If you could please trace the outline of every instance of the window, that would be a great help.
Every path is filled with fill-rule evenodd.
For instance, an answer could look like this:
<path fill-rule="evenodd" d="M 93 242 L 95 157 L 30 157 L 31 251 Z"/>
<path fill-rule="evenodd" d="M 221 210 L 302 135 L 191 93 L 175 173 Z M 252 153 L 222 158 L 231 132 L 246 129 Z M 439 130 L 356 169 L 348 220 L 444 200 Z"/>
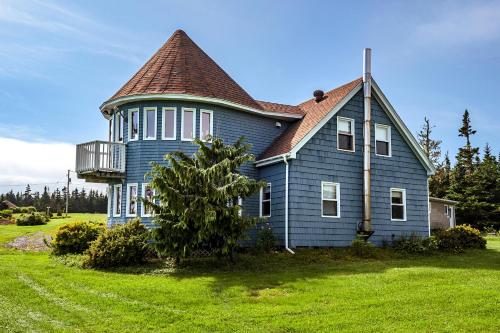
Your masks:
<path fill-rule="evenodd" d="M 271 183 L 268 183 L 266 187 L 260 189 L 260 217 L 270 217 L 271 215 Z"/>
<path fill-rule="evenodd" d="M 122 185 L 116 185 L 114 186 L 113 201 L 113 217 L 119 217 L 121 216 L 121 212 L 122 192 Z"/>
<path fill-rule="evenodd" d="M 163 110 L 163 119 L 162 124 L 163 122 L 162 133 L 162 139 L 165 140 L 175 140 L 176 138 L 176 108 L 172 107 L 164 107 Z"/>
<path fill-rule="evenodd" d="M 387 156 L 391 156 L 391 127 L 385 125 L 375 124 L 375 131 L 376 151 L 376 155 Z"/>
<path fill-rule="evenodd" d="M 155 140 L 156 138 L 156 111 L 157 111 L 156 107 L 146 107 L 144 108 L 143 123 L 143 140 Z"/>
<path fill-rule="evenodd" d="M 239 207 L 238 216 L 242 217 L 242 209 L 243 201 L 241 197 L 239 195 L 236 202 Z M 227 202 L 227 206 L 232 208 L 235 202 L 234 200 L 230 200 Z"/>
<path fill-rule="evenodd" d="M 142 196 L 143 200 L 149 202 L 153 202 L 153 199 L 155 194 L 154 190 L 150 187 L 148 183 L 143 183 L 142 186 Z M 144 202 L 141 201 L 141 216 L 144 217 L 151 217 L 152 213 L 152 208 L 144 205 Z"/>
<path fill-rule="evenodd" d="M 449 213 L 449 210 L 448 205 L 444 205 L 444 213 L 447 217 Z"/>
<path fill-rule="evenodd" d="M 122 113 L 117 112 L 116 114 L 115 112 L 114 123 L 114 141 L 117 142 L 123 142 L 123 118 L 121 114 Z"/>
<path fill-rule="evenodd" d="M 340 184 L 331 182 L 322 182 L 322 193 L 321 197 L 322 201 L 322 217 L 333 217 L 337 218 L 340 217 Z"/>
<path fill-rule="evenodd" d="M 391 220 L 400 221 L 406 221 L 406 189 L 391 189 Z"/>
<path fill-rule="evenodd" d="M 139 110 L 140 109 L 137 108 L 133 109 L 129 109 L 128 122 L 128 141 L 134 141 L 138 140 L 139 136 Z"/>
<path fill-rule="evenodd" d="M 354 143 L 355 145 L 354 138 L 354 119 L 345 118 L 337 117 L 337 148 L 340 150 L 353 151 L 355 150 Z"/>
<path fill-rule="evenodd" d="M 181 134 L 181 140 L 186 141 L 191 141 L 194 139 L 195 133 L 195 126 L 196 110 L 191 108 L 183 108 L 182 111 L 182 116 L 181 123 L 182 121 Z"/>
<path fill-rule="evenodd" d="M 136 183 L 132 183 L 134 184 L 127 184 L 127 195 L 126 216 L 129 217 L 133 217 L 137 216 L 137 190 L 138 184 Z"/>
<path fill-rule="evenodd" d="M 204 141 L 206 140 L 207 135 L 213 135 L 213 111 L 207 110 L 201 110 L 200 114 L 200 139 Z"/>

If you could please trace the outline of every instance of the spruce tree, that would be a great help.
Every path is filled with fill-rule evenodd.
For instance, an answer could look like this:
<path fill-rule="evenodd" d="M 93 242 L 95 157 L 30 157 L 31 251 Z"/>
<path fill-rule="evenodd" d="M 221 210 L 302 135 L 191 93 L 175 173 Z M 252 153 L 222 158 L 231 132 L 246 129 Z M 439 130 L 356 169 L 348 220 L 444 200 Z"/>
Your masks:
<path fill-rule="evenodd" d="M 421 130 L 417 134 L 417 138 L 425 153 L 429 160 L 433 163 L 435 167 L 439 167 L 439 160 L 441 156 L 441 150 L 440 146 L 442 142 L 441 140 L 434 140 L 431 136 L 433 127 L 436 127 L 430 124 L 430 120 L 426 117 L 424 117 L 424 123 Z"/>
<path fill-rule="evenodd" d="M 150 184 L 155 191 L 155 198 L 159 199 L 159 204 L 144 202 L 152 207 L 158 228 L 153 229 L 154 244 L 160 254 L 175 257 L 177 262 L 198 249 L 208 249 L 219 257 L 226 256 L 232 260 L 235 249 L 247 230 L 256 223 L 257 219 L 241 214 L 241 208 L 238 204 L 238 198 L 245 199 L 259 190 L 264 184 L 240 173 L 241 167 L 254 160 L 254 156 L 249 153 L 250 145 L 245 144 L 242 137 L 234 145 L 225 145 L 222 139 L 212 138 L 208 144 L 196 138 L 194 143 L 199 146 L 198 151 L 191 157 L 182 152 L 173 152 L 165 156 L 166 164 L 152 163 Z"/>

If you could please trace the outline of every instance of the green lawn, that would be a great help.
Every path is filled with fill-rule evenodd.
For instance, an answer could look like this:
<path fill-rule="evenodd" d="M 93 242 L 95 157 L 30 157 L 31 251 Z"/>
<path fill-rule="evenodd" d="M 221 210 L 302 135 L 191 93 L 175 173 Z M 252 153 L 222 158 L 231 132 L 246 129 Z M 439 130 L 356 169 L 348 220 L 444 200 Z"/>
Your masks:
<path fill-rule="evenodd" d="M 166 264 L 112 272 L 85 270 L 65 266 L 49 258 L 47 253 L 31 253 L 0 249 L 0 332 L 136 332 L 140 331 L 177 332 L 237 331 L 246 332 L 329 332 L 336 331 L 369 332 L 389 331 L 394 332 L 467 332 L 500 332 L 500 238 L 489 238 L 487 251 L 473 251 L 457 256 L 443 256 L 396 259 L 390 256 L 381 260 L 365 260 L 346 257 L 341 250 L 302 250 L 294 256 L 285 253 L 258 257 L 243 255 L 234 267 L 204 264 L 196 268 L 172 269 Z M 5 240 L 28 231 L 27 227 L 0 226 L 0 239 Z M 32 228 L 29 232 L 42 229 L 49 231 L 69 220 L 56 220 L 41 228 Z"/>

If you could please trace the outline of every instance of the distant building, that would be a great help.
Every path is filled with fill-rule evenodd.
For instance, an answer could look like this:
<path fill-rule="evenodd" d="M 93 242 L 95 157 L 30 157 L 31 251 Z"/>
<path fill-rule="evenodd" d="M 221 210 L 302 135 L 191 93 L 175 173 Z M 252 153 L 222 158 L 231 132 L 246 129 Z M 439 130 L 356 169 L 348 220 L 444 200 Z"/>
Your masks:
<path fill-rule="evenodd" d="M 13 209 L 17 208 L 17 206 L 11 202 L 7 200 L 5 200 L 0 203 L 0 209 Z"/>
<path fill-rule="evenodd" d="M 456 226 L 455 211 L 455 207 L 458 202 L 456 201 L 445 199 L 429 197 L 430 217 L 431 230 L 438 229 L 447 229 Z"/>

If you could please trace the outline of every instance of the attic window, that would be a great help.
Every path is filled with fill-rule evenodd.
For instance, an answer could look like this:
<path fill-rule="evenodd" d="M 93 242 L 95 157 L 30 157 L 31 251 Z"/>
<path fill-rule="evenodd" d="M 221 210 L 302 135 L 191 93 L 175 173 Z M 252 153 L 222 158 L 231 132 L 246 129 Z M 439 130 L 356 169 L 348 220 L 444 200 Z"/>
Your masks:
<path fill-rule="evenodd" d="M 353 152 L 354 150 L 354 119 L 338 117 L 337 120 L 337 148 L 340 150 L 350 151 Z"/>
<path fill-rule="evenodd" d="M 376 151 L 376 155 L 385 156 L 391 156 L 391 127 L 386 125 L 375 124 L 375 131 Z"/>

